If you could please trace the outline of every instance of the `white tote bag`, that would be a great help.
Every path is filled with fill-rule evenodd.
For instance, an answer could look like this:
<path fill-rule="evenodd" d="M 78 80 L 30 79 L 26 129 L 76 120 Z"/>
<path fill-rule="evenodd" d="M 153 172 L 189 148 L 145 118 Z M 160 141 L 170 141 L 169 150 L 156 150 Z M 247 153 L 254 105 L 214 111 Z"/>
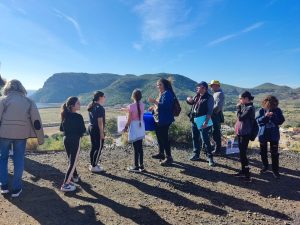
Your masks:
<path fill-rule="evenodd" d="M 143 139 L 145 136 L 145 125 L 143 121 L 139 121 L 133 120 L 135 121 L 131 121 L 129 128 L 128 135 L 128 142 L 135 142 L 135 141 Z M 140 125 L 141 122 L 141 127 Z"/>

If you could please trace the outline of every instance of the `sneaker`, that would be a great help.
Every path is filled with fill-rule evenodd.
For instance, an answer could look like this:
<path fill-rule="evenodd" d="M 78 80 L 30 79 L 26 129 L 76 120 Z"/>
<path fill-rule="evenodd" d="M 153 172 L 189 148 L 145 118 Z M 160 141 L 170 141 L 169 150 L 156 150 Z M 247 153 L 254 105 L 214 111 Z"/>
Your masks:
<path fill-rule="evenodd" d="M 96 173 L 98 173 L 104 171 L 103 167 L 102 167 L 98 165 L 94 166 L 94 168 L 91 164 L 89 167 L 89 169 L 90 171 Z"/>
<path fill-rule="evenodd" d="M 9 193 L 9 190 L 7 185 L 1 185 L 0 189 L 0 193 L 2 194 L 6 194 Z"/>
<path fill-rule="evenodd" d="M 234 174 L 235 177 L 245 177 L 245 172 L 241 170 L 242 171 L 237 172 L 239 173 Z"/>
<path fill-rule="evenodd" d="M 143 165 L 142 164 L 139 168 L 140 173 L 141 172 L 145 172 L 146 171 Z"/>
<path fill-rule="evenodd" d="M 20 193 L 21 195 L 22 189 L 20 189 L 18 190 L 13 191 L 11 197 L 19 197 Z"/>
<path fill-rule="evenodd" d="M 139 167 L 135 167 L 131 166 L 126 169 L 130 172 L 140 172 Z"/>
<path fill-rule="evenodd" d="M 76 190 L 76 186 L 71 184 L 65 184 L 61 186 L 61 191 L 66 192 L 71 192 Z"/>
<path fill-rule="evenodd" d="M 274 172 L 273 170 L 273 175 L 275 179 L 280 179 L 280 176 L 279 172 Z"/>
<path fill-rule="evenodd" d="M 216 165 L 212 158 L 209 158 L 208 161 L 210 167 L 215 167 Z"/>
<path fill-rule="evenodd" d="M 172 165 L 173 161 L 173 158 L 171 157 L 167 157 L 165 160 L 160 163 L 162 167 L 163 166 L 168 166 Z"/>
<path fill-rule="evenodd" d="M 263 167 L 260 171 L 260 174 L 263 174 L 267 172 L 268 170 L 268 168 L 267 167 Z"/>
<path fill-rule="evenodd" d="M 200 161 L 200 157 L 196 155 L 195 155 L 189 159 L 191 160 L 189 161 Z"/>
<path fill-rule="evenodd" d="M 80 177 L 78 176 L 73 176 L 71 180 L 72 182 L 77 183 L 80 181 Z"/>
<path fill-rule="evenodd" d="M 152 158 L 156 159 L 165 160 L 165 155 L 160 153 L 159 154 L 153 155 L 152 154 Z"/>

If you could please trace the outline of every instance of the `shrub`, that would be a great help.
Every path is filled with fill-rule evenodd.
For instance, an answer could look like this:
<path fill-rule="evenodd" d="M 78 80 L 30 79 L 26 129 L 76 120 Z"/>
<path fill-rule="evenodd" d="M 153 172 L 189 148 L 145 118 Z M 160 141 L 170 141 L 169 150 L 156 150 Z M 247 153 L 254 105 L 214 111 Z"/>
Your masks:
<path fill-rule="evenodd" d="M 117 133 L 117 118 L 111 118 L 107 120 L 105 125 L 106 133 L 110 134 L 114 134 Z"/>
<path fill-rule="evenodd" d="M 37 150 L 39 145 L 37 139 L 35 138 L 29 138 L 26 143 L 26 149 L 29 150 Z"/>

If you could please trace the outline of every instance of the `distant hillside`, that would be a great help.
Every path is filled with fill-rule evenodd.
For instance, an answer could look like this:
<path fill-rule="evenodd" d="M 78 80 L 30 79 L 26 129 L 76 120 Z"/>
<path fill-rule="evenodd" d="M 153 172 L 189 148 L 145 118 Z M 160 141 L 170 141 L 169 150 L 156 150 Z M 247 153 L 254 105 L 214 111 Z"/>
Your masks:
<path fill-rule="evenodd" d="M 169 76 L 173 77 L 174 81 L 173 85 L 176 93 L 179 99 L 184 100 L 186 96 L 193 95 L 197 82 L 190 79 L 182 75 L 161 73 L 157 74 L 146 74 L 138 76 L 134 75 L 120 75 L 105 73 L 98 74 L 78 73 L 57 73 L 50 77 L 45 83 L 43 87 L 31 96 L 36 102 L 43 103 L 60 103 L 70 96 L 79 96 L 83 104 L 86 104 L 90 101 L 95 90 L 102 90 L 107 97 L 107 105 L 110 106 L 118 104 L 124 104 L 129 103 L 132 91 L 136 88 L 140 88 L 143 92 L 144 100 L 149 96 L 155 97 L 157 95 L 156 82 L 160 77 L 168 78 Z M 268 94 L 274 94 L 281 100 L 300 99 L 300 88 L 295 89 L 285 86 L 281 86 L 269 83 L 266 83 L 251 89 L 247 89 L 226 84 L 222 84 L 222 88 L 226 95 L 226 99 L 225 110 L 235 110 L 235 106 L 237 101 L 238 96 L 243 90 L 248 90 L 255 95 L 256 104 L 262 99 L 262 97 Z"/>
<path fill-rule="evenodd" d="M 121 77 L 120 75 L 105 73 L 99 74 L 77 73 L 57 73 L 47 79 L 42 88 L 35 93 L 31 96 L 36 102 L 45 103 L 60 103 L 66 100 L 67 97 L 72 96 L 77 96 L 83 93 L 91 92 L 98 89 L 103 89 Z"/>

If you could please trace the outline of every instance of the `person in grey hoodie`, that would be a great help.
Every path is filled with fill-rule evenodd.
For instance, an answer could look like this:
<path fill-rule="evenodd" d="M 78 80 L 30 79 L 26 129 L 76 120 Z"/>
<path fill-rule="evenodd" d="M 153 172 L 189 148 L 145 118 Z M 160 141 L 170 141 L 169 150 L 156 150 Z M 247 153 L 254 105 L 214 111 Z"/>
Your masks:
<path fill-rule="evenodd" d="M 221 88 L 220 89 L 221 83 L 217 80 L 212 80 L 210 84 L 209 85 L 213 91 L 214 105 L 212 117 L 211 116 L 213 123 L 213 131 L 212 136 L 213 134 L 213 139 L 215 142 L 215 147 L 213 151 L 214 154 L 217 155 L 221 154 L 221 142 L 222 144 L 221 136 L 222 138 L 221 131 L 221 125 L 224 121 L 223 108 L 225 97 L 223 92 Z"/>

